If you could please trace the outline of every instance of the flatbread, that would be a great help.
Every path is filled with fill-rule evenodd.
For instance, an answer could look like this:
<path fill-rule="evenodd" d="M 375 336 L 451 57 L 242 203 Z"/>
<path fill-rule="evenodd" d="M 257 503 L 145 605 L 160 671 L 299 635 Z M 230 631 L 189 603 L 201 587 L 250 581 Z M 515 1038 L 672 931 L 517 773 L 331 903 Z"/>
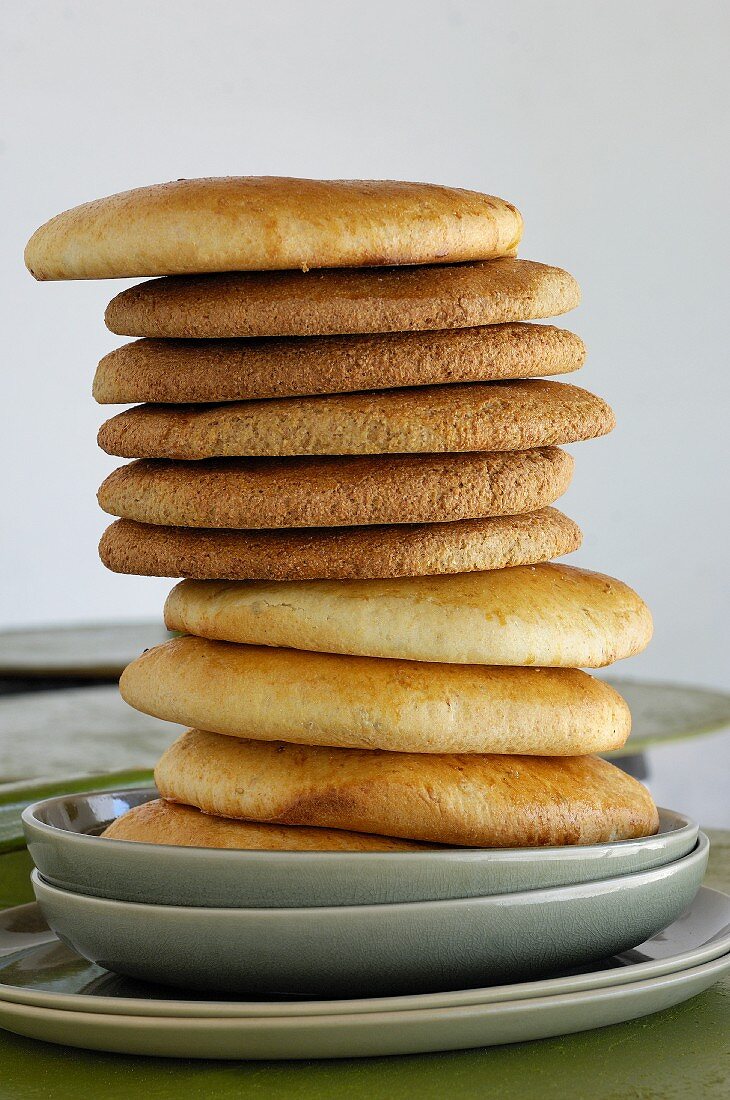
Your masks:
<path fill-rule="evenodd" d="M 452 383 L 547 376 L 579 370 L 585 359 L 586 347 L 577 335 L 550 325 L 511 323 L 443 331 L 298 338 L 294 337 L 209 341 L 145 339 L 130 342 L 104 356 L 97 366 L 92 395 L 101 404 L 128 404 L 141 402 L 192 403 L 256 399 Z"/>
<path fill-rule="evenodd" d="M 603 843 L 655 834 L 659 818 L 649 792 L 639 782 L 608 762 L 593 756 L 554 758 L 489 755 L 422 755 L 309 747 L 234 739 L 195 730 L 183 734 L 165 753 L 154 771 L 157 785 L 164 797 L 194 804 L 209 813 L 255 820 L 343 828 L 448 844 L 481 847 L 522 847 Z"/>
<path fill-rule="evenodd" d="M 576 669 L 515 668 L 437 664 L 358 657 L 235 644 L 184 636 L 145 652 L 125 670 L 120 680 L 121 696 L 134 708 L 159 718 L 232 736 L 299 743 L 423 753 L 468 752 L 563 756 L 606 751 L 623 746 L 630 729 L 630 714 L 624 700 L 608 685 Z"/>
<path fill-rule="evenodd" d="M 573 458 L 555 447 L 521 452 L 268 459 L 224 459 L 189 462 L 161 460 L 139 460 L 118 468 L 104 481 L 97 496 L 102 509 L 110 514 L 144 523 L 189 527 L 245 529 L 441 522 L 530 512 L 551 504 L 566 490 L 572 476 Z"/>
<path fill-rule="evenodd" d="M 522 234 L 522 219 L 515 207 L 501 199 L 476 192 L 430 184 L 364 180 L 315 180 L 280 177 L 224 177 L 176 181 L 134 189 L 81 205 L 57 216 L 37 230 L 25 248 L 26 265 L 36 279 L 90 279 L 209 272 L 347 267 L 454 262 L 514 254 Z"/>
<path fill-rule="evenodd" d="M 156 458 L 196 460 L 218 457 L 427 453 L 519 450 L 572 443 L 607 434 L 616 425 L 612 410 L 602 399 L 578 387 L 554 381 L 530 380 L 425 387 L 351 394 L 205 405 L 143 405 L 121 412 L 103 424 L 98 434 L 98 445 L 109 454 L 127 458 Z"/>
<path fill-rule="evenodd" d="M 403 851 L 429 849 L 434 846 L 406 840 L 341 830 L 250 822 L 206 814 L 196 808 L 156 798 L 133 808 L 115 820 L 101 835 L 109 839 L 153 844 L 220 849 L 285 851 Z"/>
<path fill-rule="evenodd" d="M 266 272 L 176 277 L 149 281 L 123 291 L 109 303 L 104 317 L 109 330 L 120 335 L 172 338 L 220 338 L 401 332 L 417 330 L 441 330 L 539 319 L 560 315 L 579 305 L 581 291 L 573 277 L 561 269 L 525 260 L 501 259 L 471 263 L 382 268 L 375 270 L 350 269 L 302 272 Z"/>
<path fill-rule="evenodd" d="M 143 524 L 128 520 L 118 520 L 105 531 L 98 548 L 104 565 L 116 572 L 136 575 L 238 580 L 309 580 L 319 578 L 350 579 L 458 573 L 545 561 L 576 550 L 583 539 L 577 524 L 553 508 L 524 515 L 428 524 L 252 531 L 211 530 Z"/>
<path fill-rule="evenodd" d="M 644 650 L 653 632 L 649 609 L 632 589 L 614 578 L 562 564 L 542 564 L 445 576 L 362 581 L 266 582 L 185 581 L 172 590 L 165 605 L 165 622 L 168 629 L 224 641 L 420 661 L 468 664 L 597 668 Z"/>

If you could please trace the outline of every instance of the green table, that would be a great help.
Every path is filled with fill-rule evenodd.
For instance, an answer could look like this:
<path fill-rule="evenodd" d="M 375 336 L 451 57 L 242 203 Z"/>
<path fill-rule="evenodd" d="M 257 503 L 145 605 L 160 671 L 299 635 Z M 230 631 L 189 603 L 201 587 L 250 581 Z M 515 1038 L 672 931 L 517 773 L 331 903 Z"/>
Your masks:
<path fill-rule="evenodd" d="M 730 978 L 688 1003 L 633 1022 L 552 1040 L 455 1053 L 344 1061 L 256 1063 L 182 1061 L 101 1054 L 54 1046 L 0 1032 L 0 1100 L 125 1100 L 142 1095 L 147 1100 L 258 1098 L 262 1100 L 396 1100 L 414 1097 L 425 1100 L 453 1097 L 495 1100 L 584 1100 L 698 1100 L 730 1097 Z M 24 848 L 0 855 L 0 906 L 19 904 L 32 899 L 28 878 L 31 863 Z M 730 892 L 730 831 L 714 832 L 706 884 Z"/>

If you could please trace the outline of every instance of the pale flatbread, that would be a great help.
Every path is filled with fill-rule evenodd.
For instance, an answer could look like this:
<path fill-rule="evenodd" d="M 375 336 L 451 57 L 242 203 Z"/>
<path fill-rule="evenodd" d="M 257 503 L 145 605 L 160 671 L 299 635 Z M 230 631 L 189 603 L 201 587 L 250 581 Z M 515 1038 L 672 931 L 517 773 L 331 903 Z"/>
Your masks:
<path fill-rule="evenodd" d="M 125 841 L 166 845 L 223 849 L 285 851 L 402 851 L 427 849 L 433 846 L 406 840 L 341 830 L 250 822 L 205 814 L 196 808 L 156 798 L 133 808 L 115 820 L 102 834 L 106 838 Z"/>
<path fill-rule="evenodd" d="M 446 576 L 357 581 L 264 582 L 184 581 L 171 592 L 164 607 L 167 628 L 217 640 L 318 651 L 446 663 L 525 666 L 600 667 L 642 651 L 652 636 L 652 619 L 647 606 L 631 588 L 614 578 L 562 564 L 542 564 Z"/>
<path fill-rule="evenodd" d="M 563 756 L 612 750 L 623 746 L 630 729 L 630 714 L 622 698 L 608 685 L 576 669 L 518 668 L 433 664 L 240 645 L 185 636 L 149 650 L 127 667 L 120 680 L 121 696 L 134 708 L 159 718 L 236 737 L 420 753 L 469 752 Z"/>

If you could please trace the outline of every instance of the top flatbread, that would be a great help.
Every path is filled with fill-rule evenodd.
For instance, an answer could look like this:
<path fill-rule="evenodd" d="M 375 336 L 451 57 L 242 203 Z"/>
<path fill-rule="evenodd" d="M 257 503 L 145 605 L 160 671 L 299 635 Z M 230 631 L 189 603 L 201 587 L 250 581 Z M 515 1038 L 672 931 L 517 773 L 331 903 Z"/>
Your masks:
<path fill-rule="evenodd" d="M 534 262 L 507 258 L 481 262 L 413 267 L 392 267 L 370 270 L 287 271 L 191 276 L 154 280 L 134 286 L 116 296 L 107 307 L 104 320 L 113 333 L 132 336 L 209 339 L 274 336 L 307 336 L 451 329 L 539 319 L 563 314 L 580 303 L 580 290 L 574 278 L 563 270 Z"/>
<path fill-rule="evenodd" d="M 547 376 L 575 371 L 582 366 L 587 350 L 578 335 L 550 325 L 510 323 L 436 332 L 417 332 L 298 338 L 198 340 L 143 339 L 128 343 L 104 356 L 97 366 L 93 387 L 94 398 L 101 404 L 147 403 L 201 403 L 387 389 L 426 385 Z"/>
<path fill-rule="evenodd" d="M 216 272 L 454 262 L 514 254 L 522 234 L 522 219 L 515 207 L 501 199 L 471 191 L 428 184 L 389 181 L 345 180 L 325 181 L 280 177 L 225 177 L 183 180 L 135 189 L 90 202 L 62 213 L 38 229 L 26 246 L 25 263 L 36 279 L 86 279 Z"/>

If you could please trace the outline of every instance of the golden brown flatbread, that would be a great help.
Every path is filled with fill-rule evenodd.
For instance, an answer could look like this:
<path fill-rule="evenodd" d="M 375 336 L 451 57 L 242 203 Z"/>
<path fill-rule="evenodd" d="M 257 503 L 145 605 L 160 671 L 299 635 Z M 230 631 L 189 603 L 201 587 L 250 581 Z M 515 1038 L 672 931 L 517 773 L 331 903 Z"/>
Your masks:
<path fill-rule="evenodd" d="M 611 408 L 599 397 L 570 384 L 541 380 L 530 380 L 427 387 L 349 394 L 203 405 L 143 405 L 121 412 L 103 424 L 98 435 L 99 446 L 109 454 L 127 458 L 159 458 L 183 460 L 252 456 L 257 457 L 505 451 L 516 451 L 577 442 L 609 433 L 616 424 Z"/>
<path fill-rule="evenodd" d="M 630 729 L 630 714 L 624 701 L 609 685 L 575 669 L 490 667 L 379 659 L 234 644 L 184 636 L 147 651 L 125 669 L 120 681 L 120 694 L 132 707 L 161 719 L 237 737 L 418 753 L 471 752 L 559 756 L 608 751 L 623 746 Z"/>
<path fill-rule="evenodd" d="M 90 279 L 207 272 L 348 267 L 455 262 L 514 254 L 522 234 L 522 219 L 515 207 L 501 199 L 476 192 L 430 184 L 372 180 L 316 180 L 281 177 L 224 177 L 182 180 L 135 189 L 83 204 L 56 216 L 36 231 L 25 249 L 26 266 L 37 279 Z"/>
<path fill-rule="evenodd" d="M 118 468 L 105 480 L 98 493 L 99 505 L 107 513 L 142 523 L 189 527 L 241 529 L 358 526 L 362 525 L 443 522 L 527 513 L 551 504 L 566 490 L 572 475 L 573 457 L 555 447 L 520 452 L 379 456 L 359 456 L 252 459 L 222 459 L 188 462 L 161 460 L 139 460 Z"/>
<path fill-rule="evenodd" d="M 162 796 L 195 805 L 209 813 L 273 822 L 330 827 L 413 838 L 437 843 L 482 847 L 523 847 L 602 843 L 656 834 L 659 816 L 648 791 L 636 780 L 605 760 L 592 756 L 557 758 L 492 755 L 425 755 L 323 748 L 235 739 L 195 730 L 183 734 L 165 753 L 154 772 Z"/>
<path fill-rule="evenodd" d="M 437 384 L 548 376 L 579 370 L 585 359 L 586 347 L 576 334 L 549 325 L 518 323 L 439 331 L 293 338 L 198 340 L 141 339 L 126 344 L 103 357 L 96 370 L 92 394 L 101 404 L 164 403 L 203 403 L 384 389 Z"/>
<path fill-rule="evenodd" d="M 550 508 L 523 515 L 427 524 L 237 531 L 160 526 L 119 519 L 105 531 L 98 548 L 103 563 L 114 572 L 152 576 L 239 580 L 307 580 L 319 578 L 353 579 L 379 577 L 402 577 L 469 572 L 550 560 L 578 549 L 582 538 L 578 525 L 558 511 Z"/>
<path fill-rule="evenodd" d="M 109 330 L 120 335 L 172 338 L 218 339 L 222 338 L 402 332 L 417 330 L 441 330 L 547 318 L 563 314 L 579 305 L 581 291 L 572 276 L 560 269 L 525 260 L 500 259 L 471 263 L 376 269 L 351 269 L 302 272 L 258 272 L 166 278 L 148 281 L 123 291 L 110 302 L 104 315 Z"/>

